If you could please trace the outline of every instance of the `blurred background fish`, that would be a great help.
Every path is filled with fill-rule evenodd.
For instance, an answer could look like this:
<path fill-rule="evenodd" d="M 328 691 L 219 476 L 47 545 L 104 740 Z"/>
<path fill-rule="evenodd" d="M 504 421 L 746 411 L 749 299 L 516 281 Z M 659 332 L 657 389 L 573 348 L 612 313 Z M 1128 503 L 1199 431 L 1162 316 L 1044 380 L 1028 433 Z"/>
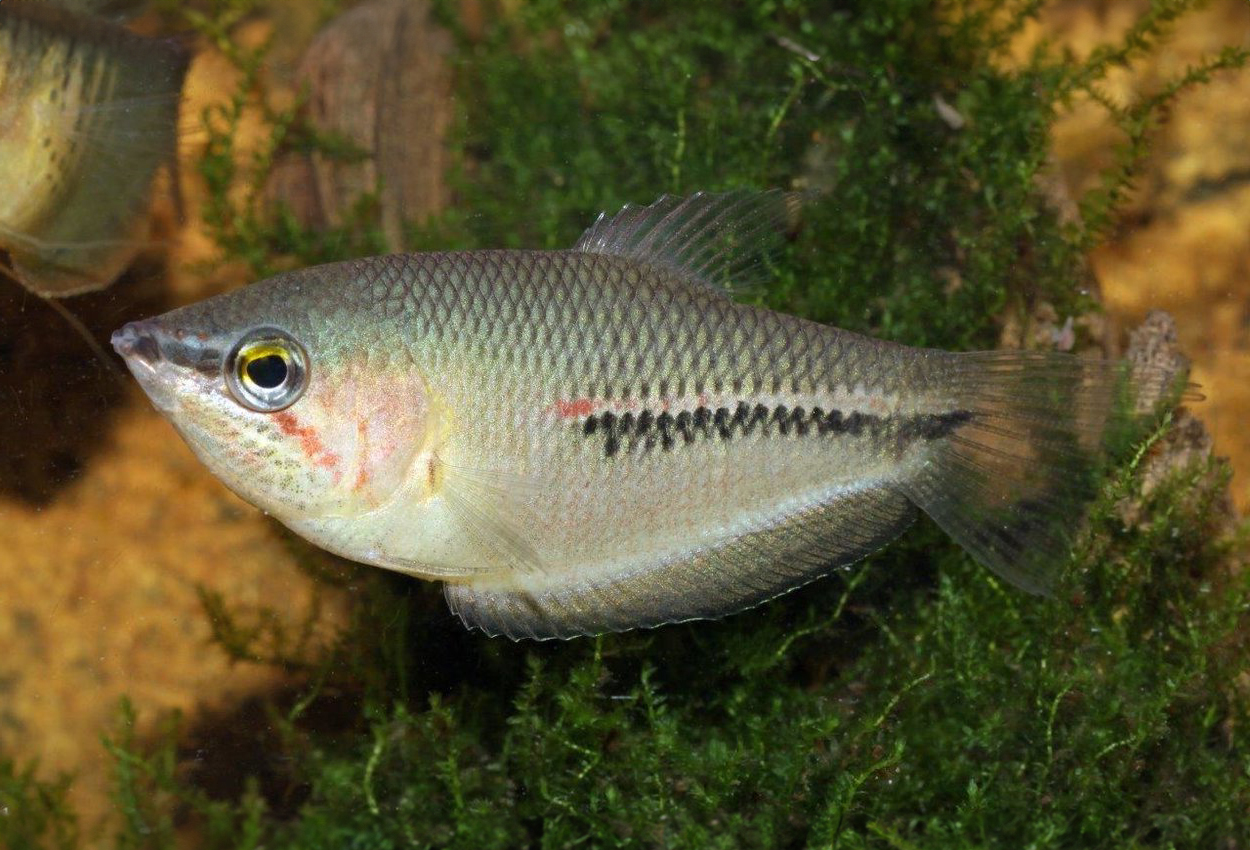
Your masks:
<path fill-rule="evenodd" d="M 71 10 L 105 17 L 119 21 L 128 20 L 141 12 L 147 0 L 52 0 L 60 7 Z"/>
<path fill-rule="evenodd" d="M 158 173 L 175 162 L 180 93 L 189 62 L 187 52 L 175 42 L 138 36 L 108 18 L 125 15 L 136 4 L 99 0 L 62 5 L 11 0 L 0 4 L 0 186 L 0 246 L 8 272 L 31 291 L 46 297 L 61 297 L 102 288 L 116 280 L 147 242 L 148 210 Z"/>

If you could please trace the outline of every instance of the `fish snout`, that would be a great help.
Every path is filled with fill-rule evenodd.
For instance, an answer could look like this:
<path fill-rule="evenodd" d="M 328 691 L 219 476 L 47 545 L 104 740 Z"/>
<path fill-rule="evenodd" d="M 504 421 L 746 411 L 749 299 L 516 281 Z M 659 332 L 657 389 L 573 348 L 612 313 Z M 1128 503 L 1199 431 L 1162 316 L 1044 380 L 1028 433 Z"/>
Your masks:
<path fill-rule="evenodd" d="M 153 370 L 163 358 L 160 345 L 157 339 L 155 325 L 150 321 L 143 320 L 128 323 L 111 336 L 111 343 L 115 351 L 131 365 L 142 365 Z"/>

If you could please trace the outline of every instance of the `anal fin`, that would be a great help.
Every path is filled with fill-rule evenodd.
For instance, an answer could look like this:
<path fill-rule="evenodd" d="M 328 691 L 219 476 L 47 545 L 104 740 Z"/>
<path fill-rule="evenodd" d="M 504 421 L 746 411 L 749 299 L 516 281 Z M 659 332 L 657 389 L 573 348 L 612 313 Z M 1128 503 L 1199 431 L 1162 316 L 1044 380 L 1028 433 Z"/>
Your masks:
<path fill-rule="evenodd" d="M 915 508 L 904 495 L 884 487 L 840 493 L 792 515 L 776 525 L 737 537 L 724 545 L 694 552 L 685 557 L 608 574 L 601 570 L 501 580 L 494 575 L 446 585 L 445 595 L 451 608 L 465 624 L 491 635 L 539 639 L 566 638 L 724 616 L 759 604 L 827 574 L 832 568 L 857 561 L 893 540 L 915 517 Z"/>

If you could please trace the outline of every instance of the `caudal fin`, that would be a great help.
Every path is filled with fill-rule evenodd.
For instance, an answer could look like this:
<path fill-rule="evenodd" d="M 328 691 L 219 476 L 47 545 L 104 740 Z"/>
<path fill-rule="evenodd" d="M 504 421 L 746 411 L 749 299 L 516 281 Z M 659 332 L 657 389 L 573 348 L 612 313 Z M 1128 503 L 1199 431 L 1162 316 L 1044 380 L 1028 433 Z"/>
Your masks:
<path fill-rule="evenodd" d="M 995 351 L 952 354 L 944 365 L 950 381 L 941 389 L 959 409 L 970 414 L 964 424 L 935 449 L 918 476 L 906 485 L 906 494 L 979 562 L 1013 584 L 1033 593 L 1049 594 L 1068 558 L 1075 532 L 1080 528 L 1085 507 L 1096 491 L 1103 442 L 1113 424 L 1152 408 L 1175 378 L 1154 369 L 1132 375 L 1126 362 L 1085 359 L 1062 353 Z"/>

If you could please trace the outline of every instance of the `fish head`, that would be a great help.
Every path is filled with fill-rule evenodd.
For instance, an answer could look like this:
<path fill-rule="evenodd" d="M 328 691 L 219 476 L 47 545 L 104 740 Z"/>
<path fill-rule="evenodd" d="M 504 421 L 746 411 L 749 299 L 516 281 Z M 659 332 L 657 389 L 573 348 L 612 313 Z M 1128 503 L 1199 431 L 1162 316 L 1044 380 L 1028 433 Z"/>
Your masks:
<path fill-rule="evenodd" d="M 112 343 L 155 406 L 169 419 L 204 464 L 238 495 L 290 525 L 327 517 L 351 518 L 375 511 L 423 476 L 416 470 L 432 429 L 428 391 L 411 360 L 399 326 L 381 321 L 342 296 L 342 282 L 318 269 L 287 274 L 153 318 L 129 323 L 113 335 Z"/>

